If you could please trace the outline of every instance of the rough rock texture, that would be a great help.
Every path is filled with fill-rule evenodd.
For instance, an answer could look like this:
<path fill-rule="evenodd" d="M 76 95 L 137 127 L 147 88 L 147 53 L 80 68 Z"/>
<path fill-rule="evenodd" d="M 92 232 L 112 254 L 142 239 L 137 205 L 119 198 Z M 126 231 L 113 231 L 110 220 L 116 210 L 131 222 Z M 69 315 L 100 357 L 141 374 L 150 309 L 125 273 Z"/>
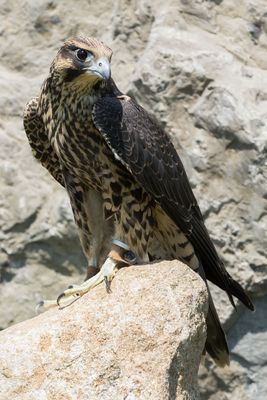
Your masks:
<path fill-rule="evenodd" d="M 69 1 L 33 0 L 22 1 L 2 0 L 0 10 L 0 189 L 0 231 L 1 249 L 0 326 L 4 328 L 33 315 L 33 304 L 41 298 L 54 296 L 70 283 L 81 280 L 84 273 L 85 262 L 81 253 L 67 198 L 62 190 L 33 159 L 22 128 L 21 116 L 24 105 L 31 96 L 36 95 L 57 49 L 64 39 L 78 32 L 84 32 L 101 38 L 114 49 L 112 65 L 113 75 L 121 88 L 134 96 L 160 119 L 163 126 L 171 134 L 184 162 L 213 238 L 229 270 L 256 298 L 257 312 L 253 315 L 239 306 L 236 314 L 225 295 L 215 288 L 216 303 L 228 333 L 233 360 L 228 372 L 220 371 L 207 362 L 208 369 L 201 370 L 202 398 L 239 400 L 265 399 L 267 390 L 266 353 L 259 350 L 267 346 L 267 318 L 261 318 L 267 306 L 266 236 L 267 218 L 267 146 L 267 57 L 267 8 L 265 0 L 209 0 L 128 0 L 90 2 L 86 0 Z M 244 348 L 249 349 L 250 357 L 245 357 Z"/>
<path fill-rule="evenodd" d="M 0 333 L 1 348 L 0 361 L 0 399 L 15 398 L 21 400 L 51 399 L 56 400 L 111 400 L 148 400 L 157 399 L 198 400 L 197 373 L 206 336 L 205 317 L 208 305 L 206 288 L 203 281 L 186 266 L 176 261 L 121 269 L 112 284 L 112 294 L 107 294 L 103 286 L 98 287 L 65 310 L 51 310 L 35 318 L 11 327 Z"/>

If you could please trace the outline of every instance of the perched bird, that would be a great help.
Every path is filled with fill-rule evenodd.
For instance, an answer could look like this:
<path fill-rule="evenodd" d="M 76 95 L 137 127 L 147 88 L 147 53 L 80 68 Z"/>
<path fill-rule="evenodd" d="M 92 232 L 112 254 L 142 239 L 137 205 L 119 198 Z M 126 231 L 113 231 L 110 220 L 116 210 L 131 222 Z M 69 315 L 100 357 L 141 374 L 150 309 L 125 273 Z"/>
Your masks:
<path fill-rule="evenodd" d="M 204 280 L 209 280 L 226 291 L 233 305 L 233 295 L 253 311 L 253 304 L 242 288 L 227 272 L 211 240 L 182 163 L 171 141 L 153 117 L 131 98 L 121 93 L 111 77 L 110 65 L 112 53 L 111 49 L 98 40 L 88 37 L 78 37 L 67 40 L 60 49 L 52 63 L 48 77 L 42 85 L 40 96 L 29 101 L 24 113 L 24 127 L 35 156 L 50 173 L 68 192 L 84 253 L 88 261 L 88 279 L 79 286 L 73 286 L 60 295 L 57 302 L 61 304 L 83 294 L 105 279 L 107 288 L 118 266 L 148 261 L 179 259 L 201 275 Z M 207 320 L 207 331 L 206 350 L 221 367 L 229 363 L 229 353 L 225 337 L 210 294 Z M 47 301 L 46 305 L 57 303 Z"/>

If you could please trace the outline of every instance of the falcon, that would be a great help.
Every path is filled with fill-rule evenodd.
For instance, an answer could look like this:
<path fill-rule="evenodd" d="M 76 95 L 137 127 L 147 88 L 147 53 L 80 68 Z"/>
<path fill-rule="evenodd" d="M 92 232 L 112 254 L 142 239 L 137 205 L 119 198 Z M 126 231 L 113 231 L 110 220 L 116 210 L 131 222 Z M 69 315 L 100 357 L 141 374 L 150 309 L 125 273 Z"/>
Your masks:
<path fill-rule="evenodd" d="M 120 91 L 111 77 L 111 49 L 97 39 L 81 36 L 67 40 L 60 49 L 51 65 L 48 77 L 43 83 L 39 97 L 34 98 L 27 104 L 24 114 L 24 127 L 34 155 L 57 181 L 67 190 L 83 250 L 88 262 L 87 279 L 80 285 L 74 285 L 63 292 L 56 301 L 43 301 L 44 306 L 65 305 L 79 297 L 104 280 L 108 289 L 117 269 L 123 266 L 157 260 L 181 260 L 201 276 L 207 285 L 207 279 L 226 291 L 232 304 L 234 295 L 250 309 L 254 309 L 252 302 L 240 285 L 229 275 L 211 240 L 182 163 L 169 137 L 162 129 L 156 119 L 134 100 Z M 207 316 L 207 338 L 205 348 L 219 366 L 229 365 L 229 353 L 225 336 L 209 292 L 209 308 Z"/>

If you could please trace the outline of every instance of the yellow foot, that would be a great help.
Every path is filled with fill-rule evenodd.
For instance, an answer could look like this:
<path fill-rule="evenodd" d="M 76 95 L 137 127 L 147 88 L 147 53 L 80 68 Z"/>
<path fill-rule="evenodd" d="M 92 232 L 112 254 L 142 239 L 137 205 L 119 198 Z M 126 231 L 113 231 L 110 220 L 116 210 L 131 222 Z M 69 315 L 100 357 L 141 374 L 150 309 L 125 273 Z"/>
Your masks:
<path fill-rule="evenodd" d="M 61 294 L 58 296 L 57 300 L 45 300 L 41 302 L 37 305 L 37 312 L 41 307 L 47 309 L 58 305 L 61 308 L 65 307 L 71 304 L 83 295 L 105 280 L 107 291 L 110 292 L 110 283 L 114 277 L 121 263 L 114 259 L 110 257 L 108 257 L 98 273 L 89 279 L 84 282 L 80 285 L 72 285 Z"/>
<path fill-rule="evenodd" d="M 60 307 L 62 301 L 66 300 L 67 297 L 75 297 L 74 300 L 80 297 L 89 291 L 96 286 L 105 281 L 107 286 L 108 291 L 110 291 L 110 283 L 114 277 L 116 272 L 118 268 L 117 266 L 118 262 L 109 257 L 108 257 L 101 269 L 97 274 L 80 285 L 73 285 L 57 297 L 57 303 Z"/>

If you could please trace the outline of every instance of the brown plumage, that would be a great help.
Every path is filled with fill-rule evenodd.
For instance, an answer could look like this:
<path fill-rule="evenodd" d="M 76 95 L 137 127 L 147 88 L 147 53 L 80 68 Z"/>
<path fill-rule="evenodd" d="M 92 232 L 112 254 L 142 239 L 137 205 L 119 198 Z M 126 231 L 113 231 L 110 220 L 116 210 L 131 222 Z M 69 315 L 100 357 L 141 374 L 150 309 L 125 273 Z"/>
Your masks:
<path fill-rule="evenodd" d="M 120 92 L 111 78 L 109 68 L 112 52 L 107 46 L 95 39 L 83 37 L 69 39 L 61 48 L 51 66 L 49 75 L 42 87 L 40 96 L 31 100 L 26 108 L 24 119 L 25 130 L 36 157 L 58 182 L 65 187 L 69 195 L 82 246 L 90 267 L 100 268 L 113 246 L 112 237 L 127 244 L 136 256 L 138 261 L 161 259 L 179 259 L 198 271 L 204 280 L 208 279 L 227 292 L 232 303 L 232 296 L 237 296 L 248 308 L 253 309 L 252 303 L 239 284 L 230 277 L 218 255 L 206 229 L 201 213 L 182 164 L 168 136 L 164 133 L 155 119 L 133 100 Z M 211 298 L 207 320 L 208 332 L 206 349 L 219 365 L 226 365 L 229 361 L 227 343 Z"/>

